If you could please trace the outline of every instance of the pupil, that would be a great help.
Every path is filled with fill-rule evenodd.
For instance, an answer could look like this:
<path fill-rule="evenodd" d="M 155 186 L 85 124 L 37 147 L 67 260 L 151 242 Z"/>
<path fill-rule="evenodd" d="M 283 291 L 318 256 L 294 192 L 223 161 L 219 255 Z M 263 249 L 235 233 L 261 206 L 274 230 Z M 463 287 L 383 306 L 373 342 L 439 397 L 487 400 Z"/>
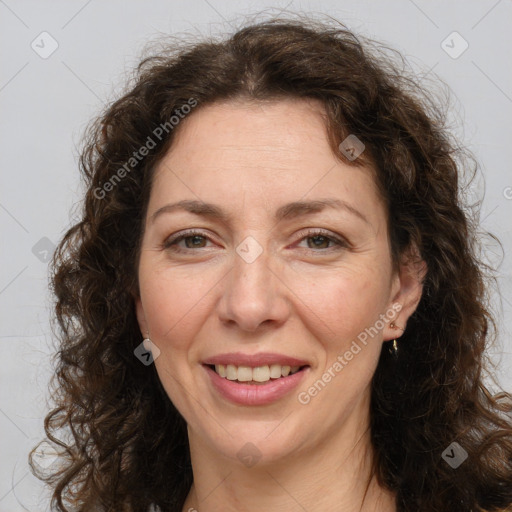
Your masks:
<path fill-rule="evenodd" d="M 199 239 L 199 244 L 201 243 L 201 239 L 205 238 L 199 235 L 195 235 L 195 236 L 188 237 L 188 241 L 190 241 L 192 246 L 195 247 L 199 246 L 198 245 L 197 243 Z"/>
<path fill-rule="evenodd" d="M 314 241 L 313 243 L 315 247 L 318 247 L 327 241 L 327 238 L 321 235 L 317 235 L 319 236 L 310 237 L 311 240 L 315 240 Z M 320 241 L 318 244 L 317 242 L 320 240 Z"/>

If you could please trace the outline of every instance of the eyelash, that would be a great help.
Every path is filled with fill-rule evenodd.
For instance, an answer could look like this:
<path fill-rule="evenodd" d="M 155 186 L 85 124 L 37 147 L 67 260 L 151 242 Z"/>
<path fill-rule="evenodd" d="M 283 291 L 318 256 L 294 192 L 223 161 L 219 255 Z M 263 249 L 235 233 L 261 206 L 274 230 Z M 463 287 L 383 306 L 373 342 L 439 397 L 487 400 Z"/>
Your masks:
<path fill-rule="evenodd" d="M 308 238 L 323 237 L 337 246 L 325 249 L 316 250 L 307 248 L 306 250 L 313 253 L 323 252 L 321 253 L 330 252 L 333 250 L 339 250 L 349 248 L 349 243 L 333 235 L 328 231 L 316 228 L 318 229 L 309 229 L 301 234 L 300 242 Z M 163 245 L 163 249 L 173 250 L 173 252 L 186 253 L 196 250 L 192 248 L 181 249 L 176 245 L 183 240 L 197 236 L 210 240 L 210 237 L 204 232 L 192 230 L 182 232 L 182 233 L 176 236 L 173 236 L 166 240 Z M 201 247 L 197 249 L 205 249 Z"/>

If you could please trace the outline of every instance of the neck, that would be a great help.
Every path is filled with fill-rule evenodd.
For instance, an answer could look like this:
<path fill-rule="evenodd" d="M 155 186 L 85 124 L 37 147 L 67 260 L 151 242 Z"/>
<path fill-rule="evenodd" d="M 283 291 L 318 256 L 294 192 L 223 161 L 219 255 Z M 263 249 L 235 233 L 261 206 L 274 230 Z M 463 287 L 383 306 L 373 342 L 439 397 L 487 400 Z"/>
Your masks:
<path fill-rule="evenodd" d="M 362 422 L 360 418 L 348 418 L 344 425 L 336 430 L 334 436 L 315 445 L 315 449 L 305 452 L 298 450 L 285 458 L 270 462 L 261 461 L 251 467 L 225 457 L 202 443 L 202 439 L 189 428 L 189 438 L 194 481 L 183 507 L 183 512 L 258 512 L 264 510 L 288 512 L 326 510 L 341 512 L 397 512 L 394 495 L 380 486 L 372 474 L 373 453 L 371 448 L 369 427 L 367 421 Z"/>

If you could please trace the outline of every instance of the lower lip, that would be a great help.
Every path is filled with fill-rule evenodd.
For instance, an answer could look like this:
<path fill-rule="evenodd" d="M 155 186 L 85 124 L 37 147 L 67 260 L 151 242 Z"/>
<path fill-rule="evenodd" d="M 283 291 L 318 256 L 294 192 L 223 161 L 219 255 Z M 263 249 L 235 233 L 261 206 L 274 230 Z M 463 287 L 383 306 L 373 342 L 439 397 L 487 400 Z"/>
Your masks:
<path fill-rule="evenodd" d="M 310 367 L 306 367 L 292 375 L 269 381 L 264 384 L 244 384 L 221 377 L 207 365 L 203 365 L 210 377 L 214 388 L 225 398 L 239 405 L 265 405 L 275 402 L 289 393 L 298 386 Z"/>

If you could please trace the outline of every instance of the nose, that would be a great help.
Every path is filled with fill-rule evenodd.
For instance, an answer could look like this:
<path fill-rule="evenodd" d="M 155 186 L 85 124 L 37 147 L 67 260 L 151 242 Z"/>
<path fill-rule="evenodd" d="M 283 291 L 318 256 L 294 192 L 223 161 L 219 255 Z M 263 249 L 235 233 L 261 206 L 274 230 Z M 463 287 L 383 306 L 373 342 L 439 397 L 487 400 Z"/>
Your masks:
<path fill-rule="evenodd" d="M 290 302 L 287 295 L 288 289 L 283 280 L 282 272 L 279 271 L 279 265 L 273 264 L 272 258 L 265 249 L 255 260 L 245 259 L 239 253 L 235 253 L 232 271 L 228 273 L 223 282 L 224 286 L 222 296 L 218 303 L 218 314 L 221 321 L 229 327 L 237 327 L 241 330 L 249 332 L 255 332 L 264 328 L 277 327 L 285 323 L 290 314 Z"/>

